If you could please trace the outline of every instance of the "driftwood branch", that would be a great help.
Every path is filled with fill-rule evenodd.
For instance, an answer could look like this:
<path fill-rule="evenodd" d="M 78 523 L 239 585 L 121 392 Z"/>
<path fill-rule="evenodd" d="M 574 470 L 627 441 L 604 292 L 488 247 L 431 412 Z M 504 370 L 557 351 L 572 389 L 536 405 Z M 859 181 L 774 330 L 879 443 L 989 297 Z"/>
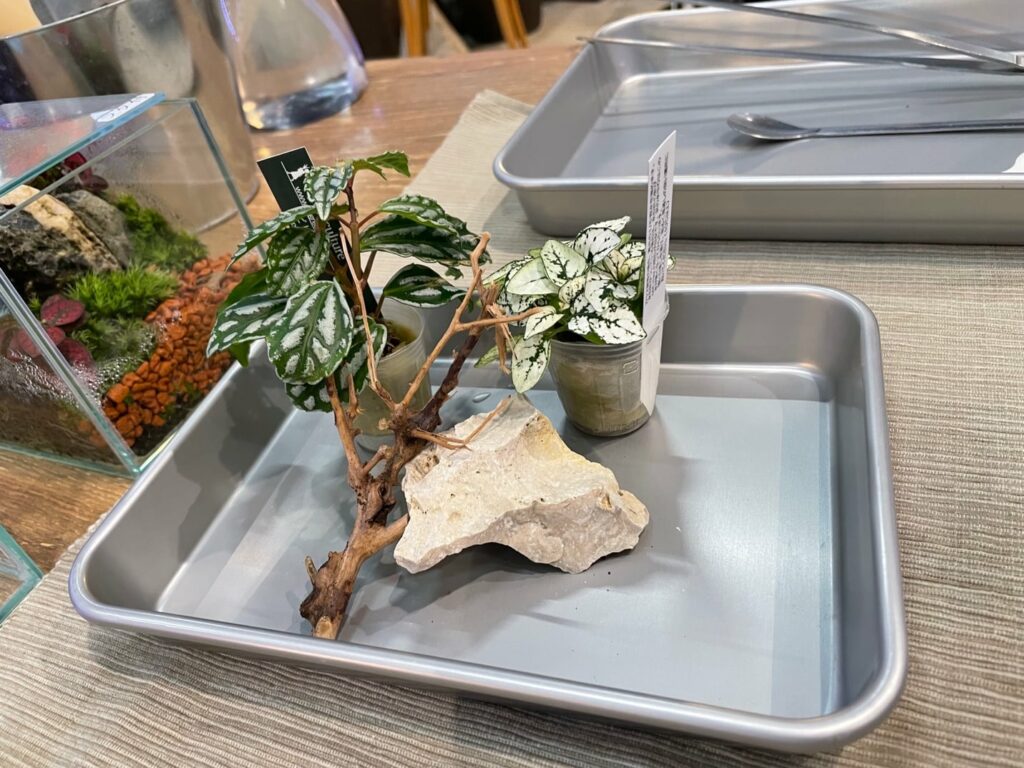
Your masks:
<path fill-rule="evenodd" d="M 397 402 L 380 387 L 372 343 L 368 345 L 369 384 L 389 407 L 388 427 L 394 437 L 391 444 L 381 447 L 364 463 L 355 445 L 357 404 L 354 382 L 348 380 L 349 406 L 343 404 L 333 377 L 328 379 L 328 390 L 336 425 L 348 462 L 348 481 L 355 494 L 355 520 L 344 551 L 331 553 L 317 570 L 308 558 L 306 564 L 313 588 L 301 605 L 300 613 L 313 627 L 313 635 L 323 638 L 336 638 L 342 626 L 361 566 L 367 559 L 399 540 L 408 522 L 407 514 L 388 522 L 396 504 L 394 490 L 406 465 L 431 443 L 455 449 L 464 447 L 477 433 L 464 440 L 456 440 L 435 434 L 441 422 L 440 410 L 456 388 L 463 367 L 483 333 L 492 328 L 498 329 L 499 354 L 504 361 L 504 346 L 501 331 L 507 324 L 523 320 L 536 310 L 512 316 L 504 315 L 495 304 L 496 291 L 484 286 L 479 261 L 490 237 L 485 232 L 470 257 L 472 275 L 469 288 L 457 308 L 447 329 L 415 376 L 403 398 Z M 420 410 L 411 410 L 411 402 L 433 365 L 458 334 L 465 334 L 438 388 Z M 357 286 L 365 276 L 347 247 L 345 253 L 349 276 Z M 358 304 L 367 340 L 371 339 L 367 310 L 361 291 L 356 291 Z M 479 317 L 472 320 L 463 320 L 474 295 L 480 298 L 482 306 Z M 358 221 L 353 217 L 353 230 L 358 230 Z M 358 247 L 355 233 L 353 251 Z"/>

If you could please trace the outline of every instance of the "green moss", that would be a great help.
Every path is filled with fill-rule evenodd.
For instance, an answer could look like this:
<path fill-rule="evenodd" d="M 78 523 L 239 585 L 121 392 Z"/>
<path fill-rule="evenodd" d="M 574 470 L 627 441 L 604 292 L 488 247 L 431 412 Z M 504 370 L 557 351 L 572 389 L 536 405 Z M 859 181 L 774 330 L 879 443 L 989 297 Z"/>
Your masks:
<path fill-rule="evenodd" d="M 156 210 L 143 206 L 131 195 L 122 195 L 112 202 L 122 213 L 132 241 L 134 263 L 145 267 L 149 265 L 179 273 L 187 269 L 207 255 L 206 249 L 201 242 L 190 234 L 177 230 Z"/>
<path fill-rule="evenodd" d="M 127 373 L 134 370 L 151 355 L 156 343 L 156 333 L 152 326 L 137 318 L 124 318 L 112 319 L 91 317 L 70 335 L 86 346 L 95 358 L 103 387 L 107 388 L 117 382 Z"/>
<path fill-rule="evenodd" d="M 165 271 L 134 266 L 122 272 L 116 271 L 84 275 L 73 283 L 67 293 L 69 297 L 84 304 L 91 319 L 135 318 L 140 319 L 154 309 L 162 301 L 173 296 L 179 283 L 175 276 Z"/>

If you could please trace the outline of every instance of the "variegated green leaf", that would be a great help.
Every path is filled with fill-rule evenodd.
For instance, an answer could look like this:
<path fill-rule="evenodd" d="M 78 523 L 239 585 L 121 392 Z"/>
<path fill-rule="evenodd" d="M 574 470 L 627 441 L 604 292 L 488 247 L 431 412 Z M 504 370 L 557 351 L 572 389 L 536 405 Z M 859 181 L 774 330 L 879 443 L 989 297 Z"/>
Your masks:
<path fill-rule="evenodd" d="M 274 329 L 281 320 L 288 299 L 261 294 L 255 294 L 242 299 L 226 308 L 218 315 L 211 333 L 206 352 L 208 356 L 227 349 L 233 346 L 265 337 Z"/>
<path fill-rule="evenodd" d="M 541 255 L 542 248 L 538 247 L 528 249 L 528 258 L 535 258 Z"/>
<path fill-rule="evenodd" d="M 383 297 L 392 298 L 403 303 L 415 306 L 440 306 L 464 295 L 465 290 L 456 287 L 427 267 L 415 263 L 404 267 L 393 276 L 382 291 Z"/>
<path fill-rule="evenodd" d="M 355 319 L 356 329 L 353 335 L 351 347 L 345 361 L 337 371 L 338 381 L 343 385 L 338 388 L 343 402 L 348 402 L 348 376 L 352 374 L 357 393 L 363 390 L 369 377 L 369 368 L 365 330 L 361 317 Z M 387 327 L 368 318 L 371 334 L 373 338 L 373 345 L 375 360 L 380 361 L 383 356 L 388 337 Z"/>
<path fill-rule="evenodd" d="M 584 297 L 596 313 L 604 312 L 609 307 L 609 302 L 613 300 L 613 290 L 615 283 L 608 275 L 595 269 L 587 273 L 584 289 Z"/>
<path fill-rule="evenodd" d="M 302 205 L 285 211 L 253 228 L 236 250 L 232 257 L 232 263 L 283 228 L 295 224 L 316 212 L 313 205 Z"/>
<path fill-rule="evenodd" d="M 504 281 L 512 271 L 516 270 L 525 265 L 531 259 L 527 258 L 520 259 L 511 261 L 484 277 L 483 283 L 486 285 L 492 285 L 496 283 Z"/>
<path fill-rule="evenodd" d="M 291 295 L 321 276 L 329 257 L 329 251 L 325 232 L 312 229 L 308 227 L 292 227 L 275 234 L 267 250 L 267 283 L 269 292 L 279 295 Z"/>
<path fill-rule="evenodd" d="M 363 391 L 369 375 L 364 331 L 361 320 L 357 323 L 352 342 L 346 361 L 332 374 L 341 402 L 348 403 L 350 398 L 348 379 L 349 371 L 353 372 L 353 379 L 357 392 Z M 304 411 L 333 411 L 325 378 L 325 380 L 315 383 L 286 383 L 286 390 L 294 405 Z M 386 327 L 371 320 L 371 332 L 374 337 L 375 356 L 378 360 L 382 357 L 387 339 Z"/>
<path fill-rule="evenodd" d="M 580 275 L 569 280 L 560 287 L 558 295 L 559 303 L 564 307 L 571 307 L 574 301 L 582 292 L 586 283 L 586 275 Z"/>
<path fill-rule="evenodd" d="M 268 354 L 282 380 L 294 383 L 313 383 L 323 380 L 337 369 L 348 353 L 353 337 L 353 317 L 340 287 L 335 281 L 314 281 L 288 299 L 283 314 L 268 337 Z"/>
<path fill-rule="evenodd" d="M 484 367 L 498 361 L 499 357 L 498 346 L 493 346 L 486 352 L 474 363 L 474 367 L 477 368 Z"/>
<path fill-rule="evenodd" d="M 470 263 L 469 255 L 480 239 L 471 233 L 456 236 L 444 230 L 419 224 L 400 216 L 391 215 L 372 225 L 364 231 L 360 240 L 361 251 L 382 251 L 404 257 L 416 258 L 423 261 L 466 266 Z M 488 260 L 487 253 L 481 256 L 481 264 Z"/>
<path fill-rule="evenodd" d="M 511 371 L 513 383 L 518 392 L 526 392 L 537 384 L 546 369 L 550 356 L 550 341 L 541 336 L 535 336 L 529 339 L 521 338 L 516 339 L 512 349 L 512 356 Z"/>
<path fill-rule="evenodd" d="M 570 307 L 570 318 L 567 325 L 569 330 L 582 336 L 586 336 L 591 333 L 590 319 L 596 315 L 596 311 L 590 303 L 584 290 L 580 290 L 572 301 Z"/>
<path fill-rule="evenodd" d="M 568 245 L 556 240 L 548 240 L 541 250 L 540 258 L 549 279 L 557 286 L 561 286 L 569 280 L 582 274 L 586 271 L 588 264 L 587 260 Z"/>
<path fill-rule="evenodd" d="M 625 344 L 643 339 L 646 335 L 642 325 L 632 310 L 624 304 L 618 303 L 609 303 L 604 311 L 588 318 L 591 331 L 608 344 Z"/>
<path fill-rule="evenodd" d="M 631 219 L 628 215 L 620 218 L 603 221 L 590 225 L 585 229 L 609 229 L 617 233 L 621 233 L 629 223 Z"/>
<path fill-rule="evenodd" d="M 638 294 L 638 289 L 635 284 L 627 283 L 617 283 L 612 286 L 611 292 L 613 297 L 625 301 L 629 301 L 635 298 Z"/>
<path fill-rule="evenodd" d="M 537 258 L 529 261 L 509 276 L 506 285 L 506 289 L 509 293 L 524 296 L 535 296 L 558 293 L 558 286 L 548 277 L 542 258 Z"/>
<path fill-rule="evenodd" d="M 529 317 L 526 322 L 524 332 L 524 338 L 528 339 L 550 329 L 558 324 L 563 319 L 564 314 L 558 312 L 554 307 L 548 306 L 544 306 L 540 312 Z"/>
<path fill-rule="evenodd" d="M 619 247 L 620 239 L 619 234 L 612 229 L 591 227 L 582 231 L 575 239 L 572 244 L 573 249 L 582 255 L 592 264 L 597 263 L 615 248 Z"/>
<path fill-rule="evenodd" d="M 643 255 L 627 256 L 622 250 L 615 249 L 597 266 L 619 283 L 626 283 L 635 282 L 639 275 L 643 262 Z"/>
<path fill-rule="evenodd" d="M 506 290 L 502 290 L 497 297 L 496 302 L 501 309 L 508 315 L 517 315 L 529 309 L 534 306 L 537 300 L 537 296 L 524 296 L 510 293 Z"/>
<path fill-rule="evenodd" d="M 327 220 L 331 214 L 332 207 L 339 196 L 351 179 L 354 173 L 352 165 L 347 162 L 337 167 L 318 166 L 306 173 L 303 186 L 307 201 L 315 207 L 318 217 L 322 220 Z"/>
<path fill-rule="evenodd" d="M 329 412 L 333 410 L 325 380 L 313 384 L 302 383 L 286 383 L 285 388 L 288 395 L 296 407 L 303 411 L 312 412 L 318 411 Z"/>
<path fill-rule="evenodd" d="M 379 210 L 385 213 L 400 216 L 422 225 L 447 232 L 456 237 L 462 236 L 468 232 L 467 223 L 446 213 L 440 204 L 431 198 L 412 194 L 405 194 L 386 201 L 379 206 Z"/>
<path fill-rule="evenodd" d="M 246 274 L 229 293 L 218 309 L 218 314 L 223 313 L 227 308 L 243 299 L 256 294 L 268 293 L 267 284 L 267 267 L 262 268 Z"/>
<path fill-rule="evenodd" d="M 397 151 L 389 151 L 384 153 L 362 159 L 355 160 L 352 164 L 355 171 L 364 170 L 369 170 L 377 174 L 382 178 L 385 178 L 384 169 L 391 169 L 406 177 L 410 176 L 408 159 L 405 153 Z"/>

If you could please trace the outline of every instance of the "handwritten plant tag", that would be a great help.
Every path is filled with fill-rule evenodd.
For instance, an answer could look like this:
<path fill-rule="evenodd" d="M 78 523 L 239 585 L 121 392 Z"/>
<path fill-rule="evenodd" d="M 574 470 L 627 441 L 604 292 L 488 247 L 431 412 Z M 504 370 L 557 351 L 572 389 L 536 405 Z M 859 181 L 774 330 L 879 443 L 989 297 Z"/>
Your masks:
<path fill-rule="evenodd" d="M 666 284 L 670 244 L 675 158 L 676 131 L 673 131 L 662 143 L 651 157 L 648 164 L 648 190 L 644 286 L 643 325 L 648 334 L 661 324 L 667 309 L 667 297 Z"/>
<path fill-rule="evenodd" d="M 655 403 L 659 375 L 662 324 L 668 310 L 666 282 L 669 257 L 675 160 L 676 133 L 673 131 L 651 156 L 648 166 L 648 196 L 644 284 L 643 325 L 648 335 L 641 361 L 641 395 L 643 403 Z"/>

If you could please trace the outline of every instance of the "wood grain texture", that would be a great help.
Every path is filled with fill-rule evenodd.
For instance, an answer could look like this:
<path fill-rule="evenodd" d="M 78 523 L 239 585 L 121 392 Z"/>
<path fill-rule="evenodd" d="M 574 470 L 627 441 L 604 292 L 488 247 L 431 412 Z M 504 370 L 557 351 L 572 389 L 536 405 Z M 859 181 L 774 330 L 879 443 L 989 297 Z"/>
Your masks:
<path fill-rule="evenodd" d="M 296 130 L 252 134 L 253 149 L 260 158 L 305 144 L 315 162 L 329 163 L 343 157 L 358 157 L 390 149 L 404 149 L 409 155 L 413 174 L 419 171 L 453 126 L 462 112 L 479 91 L 489 88 L 531 103 L 539 99 L 573 58 L 574 48 L 550 48 L 541 50 L 505 50 L 435 59 L 428 58 L 372 61 L 367 64 L 370 84 L 362 98 L 346 112 Z M 129 485 L 126 480 L 0 450 L 0 522 L 44 571 L 49 571 L 60 554 L 123 494 Z M 402 191 L 409 181 L 400 177 L 384 183 L 368 174 L 361 181 L 361 202 L 366 208 Z M 255 223 L 271 217 L 279 210 L 264 186 L 249 205 Z"/>

